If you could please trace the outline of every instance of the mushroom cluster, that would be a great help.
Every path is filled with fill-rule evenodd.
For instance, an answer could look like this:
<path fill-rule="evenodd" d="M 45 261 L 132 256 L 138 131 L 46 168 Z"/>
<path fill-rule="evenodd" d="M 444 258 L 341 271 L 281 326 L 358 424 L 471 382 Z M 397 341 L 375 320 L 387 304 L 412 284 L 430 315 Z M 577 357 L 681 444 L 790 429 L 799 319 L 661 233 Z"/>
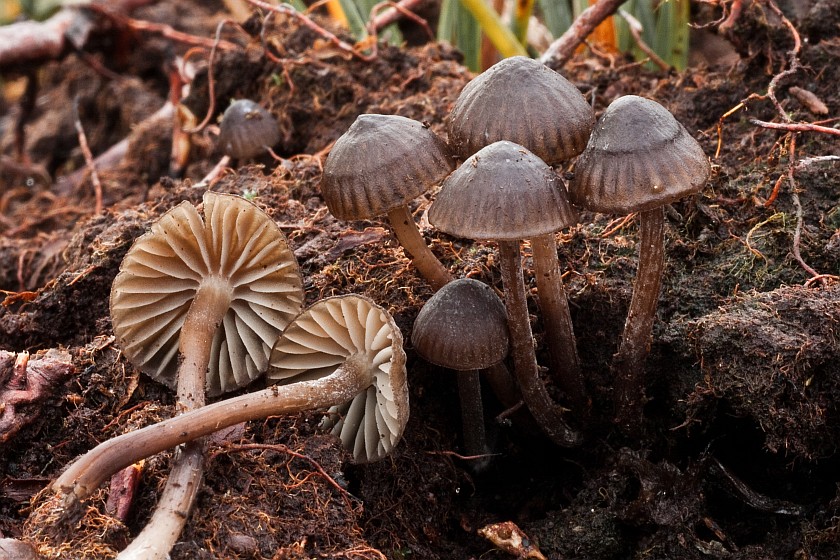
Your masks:
<path fill-rule="evenodd" d="M 616 421 L 622 430 L 633 435 L 641 426 L 644 401 L 644 371 L 664 266 L 665 205 L 702 189 L 710 173 L 709 163 L 698 143 L 666 109 L 654 101 L 628 95 L 613 102 L 596 123 L 594 112 L 576 87 L 544 65 L 521 56 L 498 63 L 465 86 L 448 117 L 448 143 L 422 123 L 396 115 L 362 114 L 335 144 L 325 164 L 320 189 L 328 209 L 340 220 L 367 220 L 384 214 L 415 267 L 434 292 L 417 316 L 410 336 L 415 351 L 429 363 L 458 372 L 464 449 L 476 472 L 490 464 L 479 372 L 485 371 L 505 407 L 522 401 L 544 434 L 559 446 L 576 446 L 582 443 L 591 411 L 558 257 L 557 232 L 578 224 L 578 210 L 640 215 L 639 266 L 623 334 L 614 362 Z M 201 211 L 186 201 L 163 215 L 130 249 L 112 286 L 111 309 L 114 332 L 125 355 L 138 369 L 177 391 L 177 416 L 104 442 L 71 464 L 52 486 L 70 501 L 88 497 L 109 475 L 144 458 L 179 445 L 172 473 L 149 525 L 120 557 L 165 558 L 180 533 L 196 495 L 203 470 L 205 435 L 247 420 L 316 409 L 325 411 L 321 426 L 338 437 L 357 463 L 379 460 L 394 451 L 408 420 L 408 390 L 403 336 L 389 312 L 362 294 L 323 298 L 303 310 L 303 283 L 295 258 L 277 224 L 253 204 L 235 196 L 207 192 Z M 447 235 L 497 244 L 503 300 L 487 284 L 468 278 L 456 279 L 431 250 L 416 225 L 411 201 L 439 186 L 427 214 L 430 224 Z M 255 157 L 279 141 L 277 126 L 269 114 L 251 102 L 240 101 L 225 111 L 220 141 L 231 158 Z M 537 298 L 555 391 L 540 376 L 522 261 L 522 244 L 531 249 Z M 242 388 L 262 376 L 270 387 L 206 405 L 204 399 Z M 576 158 L 574 178 L 568 188 L 554 167 Z M 509 354 L 513 377 L 504 366 Z"/>

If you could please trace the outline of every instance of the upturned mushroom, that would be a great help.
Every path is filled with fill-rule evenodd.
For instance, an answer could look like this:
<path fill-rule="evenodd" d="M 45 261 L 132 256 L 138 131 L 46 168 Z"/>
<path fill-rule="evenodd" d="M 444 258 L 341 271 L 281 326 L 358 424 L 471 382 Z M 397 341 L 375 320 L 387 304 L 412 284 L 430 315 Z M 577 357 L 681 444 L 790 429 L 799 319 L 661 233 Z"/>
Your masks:
<path fill-rule="evenodd" d="M 632 433 L 640 427 L 645 400 L 644 391 L 644 365 L 648 352 L 664 266 L 665 206 L 700 190 L 710 175 L 710 164 L 699 144 L 669 111 L 655 101 L 631 95 L 619 98 L 610 104 L 600 119 L 585 150 L 576 163 L 574 178 L 570 185 L 570 198 L 574 204 L 595 212 L 619 214 L 639 213 L 639 250 L 638 267 L 632 296 L 619 349 L 614 359 L 616 421 L 623 430 Z"/>
<path fill-rule="evenodd" d="M 203 201 L 204 219 L 190 202 L 184 202 L 164 214 L 129 250 L 114 281 L 111 294 L 111 314 L 114 331 L 127 358 L 145 373 L 177 390 L 179 411 L 189 411 L 205 405 L 205 390 L 213 396 L 245 386 L 265 370 L 273 341 L 303 306 L 302 281 L 296 261 L 280 228 L 260 209 L 240 197 L 206 192 Z M 165 558 L 178 537 L 198 491 L 203 470 L 204 447 L 202 442 L 191 442 L 178 451 L 170 477 L 148 525 L 119 557 Z"/>
<path fill-rule="evenodd" d="M 479 372 L 498 364 L 507 357 L 509 346 L 509 335 L 504 304 L 488 285 L 473 279 L 463 278 L 452 281 L 438 291 L 426 302 L 414 322 L 411 339 L 414 348 L 427 362 L 456 371 L 461 410 L 463 439 L 466 455 L 475 457 L 473 465 L 477 471 L 490 464 L 487 456 L 489 449 L 486 436 Z"/>
<path fill-rule="evenodd" d="M 53 488 L 72 500 L 85 498 L 112 474 L 138 460 L 242 422 L 278 415 L 348 405 L 350 410 L 339 417 L 333 428 L 359 461 L 379 459 L 391 452 L 401 438 L 409 413 L 405 360 L 401 333 L 389 313 L 364 296 L 349 295 L 320 300 L 296 317 L 277 340 L 270 359 L 269 379 L 278 383 L 265 389 L 214 403 L 104 442 L 74 462 L 53 484 Z"/>
<path fill-rule="evenodd" d="M 359 116 L 347 131 L 337 140 L 325 162 L 321 190 L 328 209 L 336 217 L 342 220 L 360 220 L 386 215 L 397 238 L 420 273 L 435 290 L 452 280 L 452 276 L 430 250 L 420 233 L 408 208 L 410 202 L 440 182 L 452 171 L 454 164 L 445 143 L 424 124 L 407 118 L 395 115 L 364 114 Z"/>
<path fill-rule="evenodd" d="M 548 165 L 524 147 L 508 141 L 500 141 L 483 148 L 469 158 L 446 179 L 429 212 L 430 222 L 440 230 L 454 236 L 478 240 L 496 241 L 498 245 L 514 368 L 524 401 L 542 430 L 557 444 L 566 446 L 577 445 L 581 439 L 580 434 L 569 427 L 540 379 L 529 316 L 521 263 L 520 240 L 549 234 L 576 222 L 577 217 L 566 200 L 556 174 Z"/>
<path fill-rule="evenodd" d="M 449 141 L 454 153 L 465 159 L 480 149 L 498 140 L 507 140 L 523 146 L 550 165 L 555 165 L 573 158 L 584 149 L 595 124 L 594 112 L 578 89 L 561 75 L 538 61 L 527 57 L 518 56 L 503 59 L 472 80 L 463 88 L 448 118 Z M 539 305 L 544 322 L 546 343 L 551 361 L 551 372 L 576 414 L 587 415 L 589 406 L 583 375 L 581 371 L 567 298 L 563 285 L 554 232 L 529 240 L 535 256 L 534 263 Z M 565 195 L 565 187 L 559 179 L 560 187 Z"/>

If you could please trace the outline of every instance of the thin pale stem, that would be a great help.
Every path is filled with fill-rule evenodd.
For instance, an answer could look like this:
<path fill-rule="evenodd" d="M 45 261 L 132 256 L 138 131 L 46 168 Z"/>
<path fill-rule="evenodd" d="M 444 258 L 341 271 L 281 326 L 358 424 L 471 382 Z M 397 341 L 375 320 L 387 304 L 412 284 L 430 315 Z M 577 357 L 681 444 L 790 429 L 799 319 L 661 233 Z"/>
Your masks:
<path fill-rule="evenodd" d="M 222 429 L 247 421 L 274 416 L 330 407 L 343 404 L 372 384 L 371 374 L 359 367 L 352 356 L 329 375 L 318 379 L 271 387 L 208 405 L 161 422 L 117 437 L 102 443 L 70 465 L 52 486 L 55 490 L 79 499 L 85 498 L 115 472 L 142 459 L 189 441 L 195 440 Z"/>
<path fill-rule="evenodd" d="M 640 213 L 640 240 L 638 268 L 632 297 L 618 353 L 614 356 L 613 367 L 615 378 L 615 394 L 616 422 L 622 430 L 630 435 L 640 430 L 645 397 L 644 393 L 645 379 L 645 363 L 650 347 L 650 339 L 660 290 L 662 273 L 664 268 L 664 207 L 654 209 Z"/>
<path fill-rule="evenodd" d="M 551 440 L 562 446 L 577 446 L 581 440 L 580 434 L 571 429 L 563 419 L 557 406 L 552 400 L 539 377 L 539 373 L 530 323 L 523 276 L 521 266 L 521 255 L 518 241 L 499 241 L 500 261 L 501 274 L 505 292 L 505 303 L 507 311 L 511 343 L 511 354 L 513 359 L 515 374 L 524 401 L 538 425 Z"/>
<path fill-rule="evenodd" d="M 544 321 L 546 343 L 548 347 L 552 374 L 557 383 L 567 396 L 572 409 L 579 417 L 588 416 L 589 405 L 579 361 L 571 317 L 566 294 L 563 285 L 554 234 L 548 234 L 531 239 L 539 305 Z"/>
<path fill-rule="evenodd" d="M 203 440 L 188 442 L 176 452 L 172 469 L 150 520 L 138 536 L 117 556 L 118 560 L 142 559 L 147 560 L 162 560 L 168 557 L 172 547 L 177 541 L 192 509 L 200 487 L 205 463 L 205 445 Z M 205 405 L 206 374 L 209 366 L 213 338 L 230 306 L 232 291 L 229 282 L 212 276 L 201 284 L 188 311 L 182 328 L 179 347 L 181 355 L 177 384 L 178 406 L 180 412 L 195 410 Z"/>
<path fill-rule="evenodd" d="M 454 278 L 433 254 L 422 237 L 407 206 L 403 206 L 388 212 L 388 218 L 392 228 L 400 243 L 412 260 L 413 264 L 434 290 L 438 290 Z"/>

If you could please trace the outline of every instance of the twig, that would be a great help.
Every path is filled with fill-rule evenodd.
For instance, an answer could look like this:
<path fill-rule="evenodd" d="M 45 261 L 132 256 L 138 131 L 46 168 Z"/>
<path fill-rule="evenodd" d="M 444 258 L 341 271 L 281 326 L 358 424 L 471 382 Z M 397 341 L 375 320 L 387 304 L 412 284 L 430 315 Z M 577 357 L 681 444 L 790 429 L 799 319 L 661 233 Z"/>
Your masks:
<path fill-rule="evenodd" d="M 426 20 L 417 15 L 413 10 L 423 3 L 423 0 L 403 0 L 399 2 L 394 2 L 390 0 L 386 0 L 375 5 L 370 11 L 370 21 L 368 24 L 368 30 L 370 34 L 375 36 L 379 31 L 388 25 L 395 22 L 401 15 L 411 20 L 422 28 L 423 28 L 430 40 L 435 40 L 435 35 L 428 24 Z M 379 12 L 386 8 L 391 8 L 383 14 L 390 17 L 379 16 Z"/>
<path fill-rule="evenodd" d="M 625 0 L 598 0 L 595 4 L 583 11 L 565 33 L 558 39 L 554 41 L 540 58 L 541 62 L 555 69 L 563 66 L 572 56 L 575 50 L 598 25 L 608 17 L 614 13 Z"/>
<path fill-rule="evenodd" d="M 264 10 L 294 17 L 305 26 L 320 35 L 339 49 L 359 58 L 365 61 L 373 61 L 377 55 L 374 43 L 373 47 L 373 52 L 369 55 L 364 54 L 361 50 L 341 40 L 334 34 L 325 29 L 316 23 L 310 18 L 294 9 L 291 5 L 287 4 L 274 5 L 260 0 L 245 0 L 249 3 Z"/>
<path fill-rule="evenodd" d="M 660 57 L 656 53 L 652 48 L 645 43 L 641 35 L 643 31 L 643 26 L 637 19 L 623 9 L 619 9 L 618 12 L 626 21 L 631 34 L 636 44 L 650 59 L 650 61 L 657 65 L 661 70 L 666 71 L 671 70 L 671 65 L 666 62 Z"/>
<path fill-rule="evenodd" d="M 92 184 L 94 188 L 95 198 L 95 206 L 94 213 L 99 215 L 102 211 L 103 201 L 102 186 L 95 166 L 94 159 L 89 147 L 84 129 L 79 116 L 78 107 L 78 97 L 75 97 L 73 104 L 74 125 L 76 129 L 80 146 L 86 162 L 86 166 L 89 170 Z"/>
<path fill-rule="evenodd" d="M 790 132 L 816 132 L 840 136 L 840 129 L 818 125 L 811 123 L 797 123 L 789 122 L 779 123 L 763 121 L 756 119 L 749 119 L 752 124 L 765 128 L 779 130 L 784 130 Z"/>
<path fill-rule="evenodd" d="M 104 4 L 90 4 L 89 9 L 106 17 L 121 26 L 134 30 L 155 33 L 172 40 L 189 45 L 210 48 L 215 44 L 213 40 L 176 30 L 171 25 L 135 19 L 115 12 L 111 7 Z M 241 48 L 238 44 L 223 40 L 216 44 L 217 48 L 224 50 L 236 50 Z"/>
<path fill-rule="evenodd" d="M 224 19 L 217 24 L 215 39 L 211 48 L 209 56 L 207 73 L 208 85 L 208 110 L 203 120 L 197 126 L 188 129 L 184 129 L 184 132 L 190 134 L 200 132 L 210 121 L 214 115 L 216 106 L 215 91 L 215 82 L 213 76 L 213 72 L 216 49 L 221 39 L 221 32 L 225 24 L 230 24 L 245 32 L 239 24 L 228 19 Z"/>
<path fill-rule="evenodd" d="M 401 0 L 398 2 L 386 2 L 382 4 L 391 5 L 390 9 L 382 11 L 383 12 L 378 14 L 379 10 L 374 11 L 380 4 L 374 7 L 370 13 L 370 21 L 369 28 L 374 31 L 378 31 L 399 20 L 401 16 L 411 17 L 411 15 L 416 16 L 415 12 L 427 1 L 425 0 Z M 428 30 L 428 23 L 424 27 Z"/>

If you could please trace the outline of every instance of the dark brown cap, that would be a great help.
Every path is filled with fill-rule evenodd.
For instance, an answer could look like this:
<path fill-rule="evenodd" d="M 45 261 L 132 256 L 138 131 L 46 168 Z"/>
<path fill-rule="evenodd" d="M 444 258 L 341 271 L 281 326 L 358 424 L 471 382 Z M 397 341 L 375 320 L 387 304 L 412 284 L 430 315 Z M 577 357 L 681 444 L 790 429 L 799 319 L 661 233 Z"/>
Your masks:
<path fill-rule="evenodd" d="M 575 175 L 569 187 L 570 200 L 576 205 L 597 212 L 622 214 L 647 210 L 670 203 L 699 191 L 709 177 L 710 167 L 708 159 L 698 143 L 669 111 L 654 101 L 636 96 L 624 96 L 614 101 L 606 110 L 599 121 L 586 148 L 575 165 Z"/>
<path fill-rule="evenodd" d="M 500 61 L 472 80 L 464 87 L 455 104 L 448 121 L 449 141 L 454 153 L 465 159 L 483 147 L 498 140 L 508 140 L 524 146 L 548 163 L 553 164 L 572 158 L 584 149 L 595 122 L 594 112 L 578 89 L 561 75 L 536 60 L 521 55 Z"/>
<path fill-rule="evenodd" d="M 505 307 L 501 300 L 489 286 L 475 279 L 461 278 L 448 283 L 433 295 L 423 307 L 414 322 L 411 340 L 416 351 L 427 361 L 440 366 L 460 371 L 484 369 L 499 363 L 508 355 L 509 337 Z"/>
<path fill-rule="evenodd" d="M 233 102 L 224 113 L 220 125 L 219 145 L 225 154 L 235 159 L 252 158 L 259 156 L 278 143 L 280 139 L 280 133 L 277 121 L 268 111 L 253 101 L 246 99 L 241 99 Z"/>
<path fill-rule="evenodd" d="M 446 179 L 429 212 L 429 221 L 438 229 L 451 235 L 478 240 L 512 240 L 527 239 L 553 232 L 577 223 L 577 213 L 570 207 L 562 179 L 543 161 L 524 147 L 509 141 L 500 141 L 483 148 L 469 158 Z"/>
<path fill-rule="evenodd" d="M 347 131 L 335 143 L 325 163 L 321 187 L 321 191 L 328 208 L 335 217 L 344 220 L 365 219 L 378 216 L 405 205 L 444 179 L 455 166 L 444 142 L 426 126 L 418 121 L 395 115 L 364 114 L 359 116 Z"/>

